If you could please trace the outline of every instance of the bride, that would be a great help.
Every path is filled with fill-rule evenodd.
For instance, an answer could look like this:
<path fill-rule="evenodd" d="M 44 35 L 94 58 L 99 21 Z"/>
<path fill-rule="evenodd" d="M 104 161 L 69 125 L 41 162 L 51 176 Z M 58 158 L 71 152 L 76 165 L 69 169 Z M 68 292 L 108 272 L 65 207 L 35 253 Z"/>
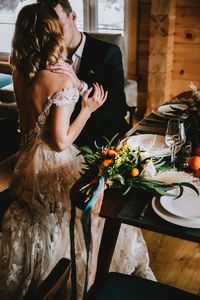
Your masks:
<path fill-rule="evenodd" d="M 79 92 L 73 85 L 69 77 L 63 74 L 57 74 L 48 70 L 49 66 L 59 61 L 66 53 L 62 31 L 59 23 L 42 4 L 34 4 L 23 7 L 17 19 L 12 45 L 11 62 L 13 69 L 13 75 L 14 89 L 20 118 L 21 144 L 18 160 L 15 168 L 11 185 L 12 194 L 14 201 L 4 215 L 2 227 L 0 266 L 0 299 L 22 299 L 26 294 L 28 290 L 35 289 L 50 272 L 61 257 L 70 257 L 70 240 L 69 236 L 70 204 L 69 192 L 73 184 L 78 180 L 82 168 L 83 158 L 72 144 L 79 134 L 92 113 L 106 101 L 107 94 L 98 83 L 86 91 L 82 99 L 82 108 L 76 119 L 70 125 L 70 116 L 79 97 Z M 147 249 L 140 230 L 123 224 L 120 233 L 110 270 L 129 274 L 133 272 L 143 277 L 155 279 L 149 267 L 149 261 Z M 82 226 L 80 220 L 82 212 L 77 209 L 75 223 L 75 242 L 77 270 L 77 299 L 82 300 L 85 278 L 86 258 L 85 245 Z M 97 257 L 103 226 L 103 221 L 98 215 L 92 229 L 94 241 L 90 256 L 90 262 L 88 275 L 89 287 L 92 283 L 95 275 Z M 69 298 L 71 285 L 70 280 L 67 294 Z"/>

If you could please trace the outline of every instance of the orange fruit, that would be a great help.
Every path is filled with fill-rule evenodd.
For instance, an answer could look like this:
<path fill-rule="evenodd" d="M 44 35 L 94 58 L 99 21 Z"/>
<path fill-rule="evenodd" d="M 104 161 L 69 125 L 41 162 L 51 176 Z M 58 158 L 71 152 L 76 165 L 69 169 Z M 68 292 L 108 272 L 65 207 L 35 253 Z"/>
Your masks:
<path fill-rule="evenodd" d="M 102 163 L 102 164 L 104 167 L 108 167 L 112 162 L 113 161 L 109 159 L 105 159 Z"/>
<path fill-rule="evenodd" d="M 131 172 L 131 176 L 134 177 L 138 176 L 139 175 L 139 171 L 138 168 L 134 167 L 135 168 L 132 168 Z"/>
<path fill-rule="evenodd" d="M 195 149 L 195 154 L 198 156 L 200 156 L 200 146 L 197 146 Z"/>
<path fill-rule="evenodd" d="M 107 155 L 110 157 L 115 157 L 117 154 L 118 153 L 114 150 L 110 149 L 107 151 Z"/>
<path fill-rule="evenodd" d="M 200 168 L 200 157 L 198 156 L 193 156 L 189 161 L 189 168 L 193 170 L 199 170 Z"/>

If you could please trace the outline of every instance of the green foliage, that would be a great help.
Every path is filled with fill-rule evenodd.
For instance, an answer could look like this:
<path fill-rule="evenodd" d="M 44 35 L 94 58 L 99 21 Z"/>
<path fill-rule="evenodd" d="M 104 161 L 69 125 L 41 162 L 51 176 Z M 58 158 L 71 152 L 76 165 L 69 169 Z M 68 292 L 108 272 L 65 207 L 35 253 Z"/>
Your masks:
<path fill-rule="evenodd" d="M 127 144 L 120 144 L 117 146 L 112 146 L 113 143 L 117 136 L 116 134 L 111 141 L 106 140 L 108 144 L 103 147 L 97 147 L 96 151 L 91 150 L 89 147 L 81 147 L 80 150 L 84 157 L 88 168 L 96 167 L 98 171 L 96 177 L 89 183 L 80 190 L 86 195 L 86 201 L 90 199 L 90 197 L 97 186 L 99 178 L 103 176 L 105 180 L 105 185 L 109 188 L 116 188 L 121 189 L 122 195 L 126 195 L 132 188 L 137 188 L 147 190 L 153 194 L 161 196 L 166 195 L 175 196 L 170 191 L 177 187 L 180 189 L 177 198 L 181 196 L 185 186 L 192 188 L 197 194 L 199 193 L 195 186 L 187 182 L 168 184 L 161 181 L 155 180 L 154 176 L 158 171 L 162 172 L 169 168 L 162 158 L 153 158 L 145 157 L 145 152 L 140 149 L 136 150 L 131 150 Z"/>

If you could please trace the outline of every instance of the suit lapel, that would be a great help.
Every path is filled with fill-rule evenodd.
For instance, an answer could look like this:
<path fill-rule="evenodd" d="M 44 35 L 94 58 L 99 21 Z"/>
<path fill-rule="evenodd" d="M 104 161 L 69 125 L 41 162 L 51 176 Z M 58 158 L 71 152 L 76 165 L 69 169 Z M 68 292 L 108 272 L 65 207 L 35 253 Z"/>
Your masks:
<path fill-rule="evenodd" d="M 80 79 L 85 80 L 87 81 L 89 78 L 93 70 L 91 70 L 91 64 L 94 53 L 92 53 L 93 45 L 92 47 L 93 43 L 92 39 L 87 33 L 83 33 L 86 35 L 86 41 L 84 47 L 81 61 L 78 74 L 77 74 Z"/>

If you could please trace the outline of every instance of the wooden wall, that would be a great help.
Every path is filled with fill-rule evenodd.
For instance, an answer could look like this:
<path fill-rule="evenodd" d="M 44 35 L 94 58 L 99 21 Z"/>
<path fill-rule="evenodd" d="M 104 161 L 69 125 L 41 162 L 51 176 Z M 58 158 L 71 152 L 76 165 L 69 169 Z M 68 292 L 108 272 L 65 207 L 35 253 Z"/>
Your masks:
<path fill-rule="evenodd" d="M 137 39 L 137 55 L 136 74 L 136 78 L 138 82 L 138 114 L 144 115 L 145 109 L 147 105 L 147 100 L 148 78 L 148 68 L 149 50 L 150 28 L 150 22 L 151 4 L 151 0 L 139 0 L 138 3 L 138 24 L 137 28 L 138 32 Z"/>
<path fill-rule="evenodd" d="M 133 71 L 133 76 L 131 76 L 131 72 L 129 68 L 129 77 L 136 78 L 138 82 L 138 113 L 142 115 L 145 111 L 149 112 L 162 103 L 182 92 L 188 90 L 190 81 L 194 82 L 195 84 L 200 85 L 200 0 L 132 0 L 135 4 L 137 1 L 137 20 L 136 51 L 132 54 L 136 56 L 136 67 Z"/>
<path fill-rule="evenodd" d="M 176 23 L 175 30 L 174 53 L 173 69 L 172 78 L 172 84 L 171 95 L 175 96 L 180 92 L 188 90 L 188 85 L 191 81 L 196 84 L 200 85 L 200 0 L 176 0 Z"/>

